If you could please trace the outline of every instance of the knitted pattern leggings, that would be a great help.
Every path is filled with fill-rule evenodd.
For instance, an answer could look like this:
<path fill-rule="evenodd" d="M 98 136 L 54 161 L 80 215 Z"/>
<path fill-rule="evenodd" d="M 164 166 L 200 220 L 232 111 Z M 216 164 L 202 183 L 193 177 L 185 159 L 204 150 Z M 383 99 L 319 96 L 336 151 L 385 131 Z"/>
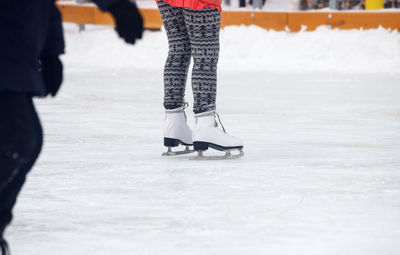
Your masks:
<path fill-rule="evenodd" d="M 192 73 L 192 86 L 194 101 L 193 109 L 195 114 L 215 110 L 216 106 L 216 96 L 217 66 L 219 51 L 220 11 L 213 9 L 209 9 L 195 10 L 173 6 L 161 1 L 157 3 L 167 35 L 169 44 L 169 51 L 164 70 L 164 107 L 167 109 L 174 109 L 184 105 L 184 101 L 186 81 L 191 57 L 194 59 L 194 63 Z"/>

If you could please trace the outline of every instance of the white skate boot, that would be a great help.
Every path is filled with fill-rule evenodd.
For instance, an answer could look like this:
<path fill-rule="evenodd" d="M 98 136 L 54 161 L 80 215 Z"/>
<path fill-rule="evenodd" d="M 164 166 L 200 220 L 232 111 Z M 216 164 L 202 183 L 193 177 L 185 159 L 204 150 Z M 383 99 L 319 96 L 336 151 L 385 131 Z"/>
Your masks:
<path fill-rule="evenodd" d="M 198 152 L 198 156 L 193 159 L 230 159 L 242 157 L 244 155 L 243 148 L 243 142 L 239 139 L 232 136 L 226 134 L 225 130 L 220 120 L 218 115 L 214 112 L 208 112 L 195 115 L 196 119 L 196 126 L 193 132 L 194 150 Z M 203 152 L 207 150 L 210 147 L 216 150 L 225 152 L 225 156 L 204 156 Z M 215 118 L 217 116 L 222 128 L 222 130 L 219 129 Z M 236 155 L 230 154 L 233 151 L 237 151 L 240 153 Z"/>
<path fill-rule="evenodd" d="M 188 125 L 187 126 L 186 116 L 184 112 L 185 107 L 183 106 L 177 109 L 169 110 L 165 111 L 166 115 L 164 125 L 164 146 L 168 147 L 168 151 L 162 154 L 162 156 L 170 156 L 186 154 L 194 152 L 189 146 L 193 146 L 192 131 Z M 173 152 L 171 148 L 174 147 L 179 147 L 177 146 L 182 145 L 186 146 L 185 150 Z"/>

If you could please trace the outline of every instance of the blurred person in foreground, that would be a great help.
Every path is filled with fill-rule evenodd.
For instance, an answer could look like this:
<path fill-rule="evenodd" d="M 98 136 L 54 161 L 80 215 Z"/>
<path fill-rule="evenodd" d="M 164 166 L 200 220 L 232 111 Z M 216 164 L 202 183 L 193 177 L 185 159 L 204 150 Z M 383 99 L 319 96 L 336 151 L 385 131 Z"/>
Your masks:
<path fill-rule="evenodd" d="M 34 106 L 33 97 L 55 96 L 63 80 L 63 67 L 58 55 L 64 54 L 64 43 L 61 16 L 55 5 L 55 0 L 9 0 L 0 2 L 0 255 L 10 255 L 8 246 L 3 236 L 6 227 L 12 220 L 12 209 L 16 202 L 17 197 L 24 183 L 27 174 L 34 164 L 41 150 L 43 138 L 41 124 Z M 100 9 L 111 13 L 115 20 L 117 33 L 128 43 L 134 44 L 137 39 L 141 38 L 143 29 L 142 18 L 135 4 L 125 0 L 94 0 Z"/>

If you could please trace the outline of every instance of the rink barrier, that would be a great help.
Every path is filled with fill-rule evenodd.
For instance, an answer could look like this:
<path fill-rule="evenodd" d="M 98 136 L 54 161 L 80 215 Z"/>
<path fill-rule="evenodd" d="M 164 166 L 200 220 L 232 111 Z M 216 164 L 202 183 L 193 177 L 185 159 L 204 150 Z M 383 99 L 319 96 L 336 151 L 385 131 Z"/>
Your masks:
<path fill-rule="evenodd" d="M 288 18 L 288 26 L 291 31 L 299 31 L 302 26 L 306 26 L 308 31 L 313 31 L 320 26 L 325 25 L 335 28 L 347 30 L 348 29 L 372 29 L 380 27 L 380 26 L 387 29 L 398 30 L 400 31 L 400 12 L 369 12 L 363 12 L 316 12 L 312 13 L 304 12 L 297 12 L 289 13 Z"/>
<path fill-rule="evenodd" d="M 368 29 L 377 28 L 380 26 L 387 29 L 400 30 L 400 12 L 372 12 L 368 11 L 356 12 L 259 12 L 237 11 L 226 11 L 222 13 L 221 28 L 232 25 L 256 25 L 266 29 L 281 31 L 287 30 L 293 32 L 300 31 L 303 27 L 308 31 L 313 31 L 320 26 L 329 26 L 333 28 L 344 29 Z M 97 7 L 90 5 L 86 5 L 66 4 L 57 4 L 61 12 L 64 22 L 70 22 L 80 24 L 113 25 L 115 20 L 107 13 L 101 12 Z M 162 23 L 158 9 L 140 9 L 144 19 L 144 27 L 150 29 L 160 29 Z"/>
<path fill-rule="evenodd" d="M 96 7 L 89 5 L 63 4 L 57 4 L 61 12 L 63 21 L 66 22 L 70 22 L 80 24 L 106 25 L 114 25 L 114 21 L 111 15 L 107 13 L 102 12 Z M 152 9 L 139 9 L 142 15 L 144 20 L 144 27 L 150 29 L 158 29 L 161 27 L 162 23 L 158 10 Z"/>

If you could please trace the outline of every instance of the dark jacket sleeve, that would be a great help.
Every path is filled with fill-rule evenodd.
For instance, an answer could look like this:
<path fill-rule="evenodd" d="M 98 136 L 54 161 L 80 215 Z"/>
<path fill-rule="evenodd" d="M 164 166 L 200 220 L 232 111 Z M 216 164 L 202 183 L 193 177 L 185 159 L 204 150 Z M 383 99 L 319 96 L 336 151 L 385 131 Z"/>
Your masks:
<path fill-rule="evenodd" d="M 57 56 L 64 53 L 65 44 L 64 41 L 62 24 L 61 15 L 57 7 L 53 3 L 50 8 L 49 22 L 48 25 L 47 34 L 45 42 L 44 47 L 41 53 L 41 57 L 52 56 Z"/>
<path fill-rule="evenodd" d="M 113 5 L 122 0 L 93 0 L 102 11 L 106 11 Z"/>

